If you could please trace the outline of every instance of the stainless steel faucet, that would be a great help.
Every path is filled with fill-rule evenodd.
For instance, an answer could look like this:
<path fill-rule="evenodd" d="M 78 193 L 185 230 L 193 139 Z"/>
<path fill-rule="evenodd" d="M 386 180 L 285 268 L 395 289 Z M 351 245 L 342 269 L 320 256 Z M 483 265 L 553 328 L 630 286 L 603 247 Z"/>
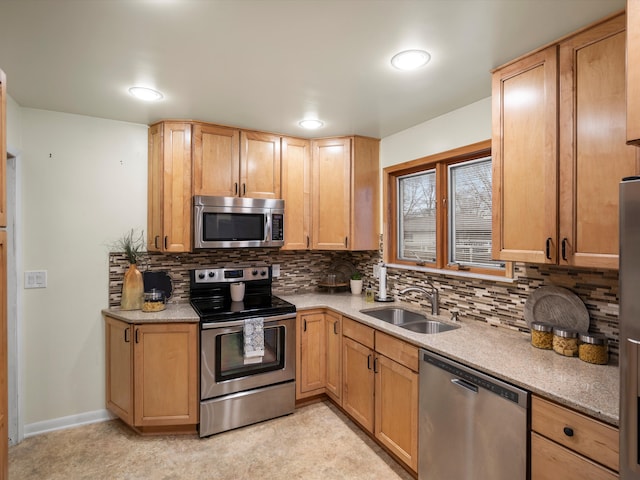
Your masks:
<path fill-rule="evenodd" d="M 429 287 L 431 288 L 431 292 L 423 288 L 419 287 L 408 287 L 398 293 L 403 294 L 411 291 L 415 291 L 423 293 L 427 297 L 431 303 L 431 311 L 432 315 L 439 315 L 439 296 L 438 291 L 432 283 L 426 282 Z"/>

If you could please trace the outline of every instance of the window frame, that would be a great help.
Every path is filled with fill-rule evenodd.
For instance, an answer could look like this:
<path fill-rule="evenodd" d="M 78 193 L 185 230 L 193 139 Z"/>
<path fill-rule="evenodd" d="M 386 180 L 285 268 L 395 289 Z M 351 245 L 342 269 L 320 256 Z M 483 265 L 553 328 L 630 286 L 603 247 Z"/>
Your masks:
<path fill-rule="evenodd" d="M 388 264 L 393 264 L 411 267 L 424 267 L 440 270 L 444 273 L 463 272 L 474 274 L 510 278 L 512 274 L 511 263 L 505 262 L 505 269 L 498 269 L 455 264 L 448 264 L 449 234 L 449 208 L 448 203 L 449 189 L 448 166 L 456 164 L 491 156 L 491 139 L 398 164 L 383 168 L 383 199 L 385 207 L 383 211 L 384 237 L 383 261 Z M 398 229 L 398 177 L 419 173 L 434 168 L 436 172 L 436 262 L 429 262 L 411 261 L 399 258 Z M 495 218 L 493 211 L 491 216 Z"/>

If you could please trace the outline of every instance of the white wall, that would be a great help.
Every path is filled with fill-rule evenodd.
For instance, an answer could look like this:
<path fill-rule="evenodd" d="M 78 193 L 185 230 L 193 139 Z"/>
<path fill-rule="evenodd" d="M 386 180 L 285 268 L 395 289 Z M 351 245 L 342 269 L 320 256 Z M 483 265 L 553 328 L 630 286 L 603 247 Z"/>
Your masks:
<path fill-rule="evenodd" d="M 61 113 L 22 108 L 22 236 L 23 270 L 47 270 L 49 287 L 42 289 L 23 289 L 24 381 L 23 420 L 29 435 L 29 425 L 53 419 L 105 410 L 104 328 L 100 310 L 108 304 L 108 245 L 131 228 L 145 229 L 147 200 L 147 126 Z"/>
<path fill-rule="evenodd" d="M 381 168 L 453 149 L 459 147 L 490 139 L 491 135 L 491 96 L 479 101 L 385 138 L 381 139 L 380 152 L 380 162 Z"/>

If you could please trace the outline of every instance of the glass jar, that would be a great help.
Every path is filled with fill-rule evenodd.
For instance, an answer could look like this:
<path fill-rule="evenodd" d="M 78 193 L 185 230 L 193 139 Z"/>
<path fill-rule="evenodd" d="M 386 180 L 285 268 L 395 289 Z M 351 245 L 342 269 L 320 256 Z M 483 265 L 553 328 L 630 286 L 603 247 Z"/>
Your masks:
<path fill-rule="evenodd" d="M 553 328 L 553 350 L 557 353 L 565 356 L 572 357 L 578 356 L 578 333 L 576 330 L 557 327 Z"/>
<path fill-rule="evenodd" d="M 607 337 L 601 334 L 589 333 L 581 333 L 579 336 L 580 343 L 579 348 L 579 358 L 586 362 L 595 364 L 604 365 L 608 363 L 608 341 Z"/>
<path fill-rule="evenodd" d="M 531 322 L 531 343 L 534 347 L 542 349 L 552 349 L 553 345 L 553 325 L 541 322 Z"/>
<path fill-rule="evenodd" d="M 161 311 L 165 309 L 165 302 L 164 291 L 153 288 L 150 291 L 144 292 L 144 299 L 142 307 L 142 311 L 147 312 L 156 312 Z"/>

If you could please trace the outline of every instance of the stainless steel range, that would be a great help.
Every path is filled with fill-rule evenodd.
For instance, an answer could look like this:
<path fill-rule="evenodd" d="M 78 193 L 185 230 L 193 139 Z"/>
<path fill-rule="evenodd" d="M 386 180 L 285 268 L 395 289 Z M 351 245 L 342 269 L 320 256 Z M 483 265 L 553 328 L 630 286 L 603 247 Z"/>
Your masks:
<path fill-rule="evenodd" d="M 190 271 L 190 303 L 200 317 L 200 420 L 199 433 L 201 437 L 292 413 L 295 405 L 295 306 L 277 297 L 272 295 L 272 272 L 270 266 L 254 266 L 250 267 L 236 267 L 197 269 Z M 257 341 L 258 347 L 245 345 L 248 338 Z M 232 288 L 236 299 L 243 297 L 241 301 L 232 301 Z"/>

